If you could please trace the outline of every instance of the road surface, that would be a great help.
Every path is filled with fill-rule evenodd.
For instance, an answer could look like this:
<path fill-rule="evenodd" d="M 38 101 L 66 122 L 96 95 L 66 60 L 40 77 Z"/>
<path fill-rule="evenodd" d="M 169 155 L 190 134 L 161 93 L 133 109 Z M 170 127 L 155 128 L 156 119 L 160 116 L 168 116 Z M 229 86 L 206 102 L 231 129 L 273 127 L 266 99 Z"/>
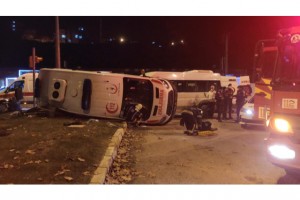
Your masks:
<path fill-rule="evenodd" d="M 218 128 L 215 136 L 209 136 L 205 137 L 197 136 L 189 136 L 183 133 L 185 129 L 179 123 L 179 119 L 175 119 L 165 126 L 146 126 L 138 127 L 132 130 L 132 134 L 136 134 L 142 136 L 139 141 L 133 141 L 133 146 L 139 146 L 136 150 L 132 151 L 135 161 L 134 167 L 139 174 L 130 182 L 133 184 L 264 184 L 299 183 L 287 175 L 284 170 L 271 164 L 266 158 L 265 153 L 264 139 L 269 134 L 262 128 L 250 128 L 244 129 L 232 120 L 227 120 L 219 123 L 216 119 L 210 120 L 215 128 Z"/>

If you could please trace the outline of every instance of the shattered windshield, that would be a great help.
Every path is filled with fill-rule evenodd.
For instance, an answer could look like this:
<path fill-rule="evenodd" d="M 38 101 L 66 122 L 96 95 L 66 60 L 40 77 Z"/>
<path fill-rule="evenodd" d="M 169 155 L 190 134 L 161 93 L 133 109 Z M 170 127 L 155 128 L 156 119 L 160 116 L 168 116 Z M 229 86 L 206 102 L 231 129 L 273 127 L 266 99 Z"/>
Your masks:
<path fill-rule="evenodd" d="M 124 81 L 124 86 L 123 105 L 123 109 L 126 105 L 131 104 L 142 104 L 145 109 L 146 113 L 146 115 L 144 115 L 145 118 L 150 117 L 151 109 L 152 111 L 153 99 L 153 86 L 150 80 L 131 78 L 124 78 L 123 83 Z"/>
<path fill-rule="evenodd" d="M 275 73 L 275 81 L 280 82 L 296 82 L 300 81 L 300 43 L 297 43 L 293 44 L 289 43 L 289 44 L 282 45 L 280 49 L 279 54 L 277 66 Z"/>

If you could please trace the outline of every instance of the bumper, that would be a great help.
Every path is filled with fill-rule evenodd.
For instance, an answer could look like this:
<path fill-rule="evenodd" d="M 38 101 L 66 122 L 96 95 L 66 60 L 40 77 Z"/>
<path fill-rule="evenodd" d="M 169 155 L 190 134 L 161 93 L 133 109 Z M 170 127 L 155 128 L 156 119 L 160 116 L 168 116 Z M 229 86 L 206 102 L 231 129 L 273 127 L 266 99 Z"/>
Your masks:
<path fill-rule="evenodd" d="M 253 119 L 249 119 L 241 118 L 239 123 L 242 125 L 257 125 L 264 126 L 265 124 L 265 120 Z"/>

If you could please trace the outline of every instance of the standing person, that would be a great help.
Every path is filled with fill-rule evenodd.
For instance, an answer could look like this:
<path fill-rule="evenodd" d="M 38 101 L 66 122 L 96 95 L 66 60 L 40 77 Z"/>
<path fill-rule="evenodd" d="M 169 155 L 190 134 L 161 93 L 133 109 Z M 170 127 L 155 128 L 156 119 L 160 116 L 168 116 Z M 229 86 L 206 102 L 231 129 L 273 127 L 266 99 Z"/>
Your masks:
<path fill-rule="evenodd" d="M 236 122 L 239 122 L 240 118 L 240 111 L 245 102 L 246 95 L 244 90 L 243 90 L 242 86 L 238 86 L 238 88 L 236 96 L 236 102 L 237 110 L 236 108 L 237 117 Z"/>
<path fill-rule="evenodd" d="M 215 109 L 216 103 L 216 98 L 215 100 L 216 92 L 215 87 L 216 86 L 212 85 L 211 84 L 210 89 L 206 94 L 205 92 L 205 97 L 208 98 L 209 102 L 210 102 L 209 107 L 210 105 L 209 109 L 209 113 L 210 111 L 209 116 L 212 117 L 213 117 Z"/>
<path fill-rule="evenodd" d="M 233 97 L 235 90 L 236 89 L 232 86 L 231 82 L 226 89 L 225 94 L 226 92 L 225 99 L 225 105 L 226 103 L 225 110 L 225 117 L 228 117 L 226 116 L 227 114 L 228 111 L 229 119 L 232 119 L 232 103 Z"/>
<path fill-rule="evenodd" d="M 211 100 L 215 100 L 216 90 L 215 91 L 215 87 L 216 86 L 212 85 L 210 86 L 210 90 L 205 94 L 207 98 Z"/>
<path fill-rule="evenodd" d="M 221 114 L 225 111 L 223 111 L 224 107 L 224 91 L 222 87 L 220 87 L 216 93 L 215 97 L 216 101 L 217 109 L 218 116 L 217 118 L 219 122 L 222 122 L 221 118 Z"/>
<path fill-rule="evenodd" d="M 227 120 L 228 119 L 227 117 L 228 103 L 228 91 L 226 87 L 222 87 L 223 89 L 224 102 L 223 103 L 223 120 Z"/>

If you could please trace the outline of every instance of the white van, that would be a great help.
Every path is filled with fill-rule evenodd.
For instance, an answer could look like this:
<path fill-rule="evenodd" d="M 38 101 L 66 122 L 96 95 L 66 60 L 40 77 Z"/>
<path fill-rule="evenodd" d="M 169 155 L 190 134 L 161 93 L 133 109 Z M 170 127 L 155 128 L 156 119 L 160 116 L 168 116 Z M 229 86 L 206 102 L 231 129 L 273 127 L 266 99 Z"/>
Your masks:
<path fill-rule="evenodd" d="M 39 76 L 36 82 L 37 93 L 35 93 L 38 98 L 39 107 L 54 107 L 62 110 L 71 113 L 95 117 L 99 117 L 119 119 L 124 119 L 124 112 L 128 104 L 141 104 L 145 110 L 141 123 L 150 124 L 165 124 L 173 118 L 176 110 L 177 93 L 169 82 L 153 78 L 122 74 L 108 73 L 63 69 L 45 69 L 40 70 Z"/>
<path fill-rule="evenodd" d="M 33 74 L 31 73 L 27 73 L 20 76 L 14 81 L 6 88 L 1 90 L 0 93 L 0 99 L 7 99 L 13 97 L 15 94 L 15 89 L 19 87 L 23 88 L 22 89 L 23 95 L 23 99 L 21 100 L 21 104 L 32 104 L 33 102 Z M 38 77 L 38 73 L 35 73 L 35 77 L 37 78 Z"/>
<path fill-rule="evenodd" d="M 238 84 L 237 79 L 237 77 L 235 76 L 220 76 L 220 81 L 221 87 L 228 87 L 229 84 L 231 84 L 234 89 L 234 94 L 232 95 L 236 95 L 237 91 Z"/>
<path fill-rule="evenodd" d="M 210 70 L 193 70 L 189 71 L 181 72 L 159 71 L 147 72 L 145 76 L 169 80 L 173 84 L 177 90 L 178 94 L 177 105 L 177 109 L 176 113 L 179 114 L 185 109 L 194 105 L 196 105 L 204 111 L 204 113 L 209 113 L 210 116 L 212 116 L 212 106 L 214 103 L 206 97 L 206 93 L 210 90 L 210 85 L 215 85 L 217 90 L 221 85 L 221 75 Z"/>

